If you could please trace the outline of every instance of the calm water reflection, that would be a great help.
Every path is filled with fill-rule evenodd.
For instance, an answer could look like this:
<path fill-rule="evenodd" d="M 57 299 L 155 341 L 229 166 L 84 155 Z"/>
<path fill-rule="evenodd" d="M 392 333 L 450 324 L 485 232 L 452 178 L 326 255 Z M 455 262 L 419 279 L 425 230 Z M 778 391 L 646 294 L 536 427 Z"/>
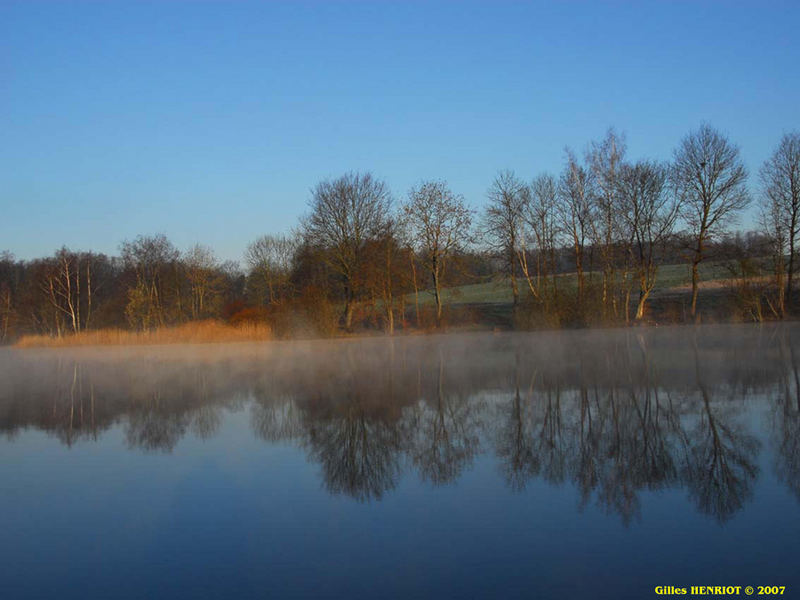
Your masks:
<path fill-rule="evenodd" d="M 630 331 L 454 336 L 183 348 L 0 352 L 0 514 L 4 522 L 0 554 L 7 597 L 556 597 L 567 593 L 591 597 L 650 597 L 656 585 L 785 585 L 800 596 L 794 557 L 800 548 L 800 327 L 731 326 Z"/>

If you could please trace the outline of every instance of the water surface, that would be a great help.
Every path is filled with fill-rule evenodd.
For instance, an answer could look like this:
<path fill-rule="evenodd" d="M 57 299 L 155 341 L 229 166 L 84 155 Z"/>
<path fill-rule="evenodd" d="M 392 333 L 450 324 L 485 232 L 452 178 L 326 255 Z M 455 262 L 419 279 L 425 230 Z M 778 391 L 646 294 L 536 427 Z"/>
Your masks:
<path fill-rule="evenodd" d="M 788 598 L 800 595 L 797 559 L 800 542 L 800 326 L 743 326 L 489 335 L 485 334 L 260 344 L 54 350 L 0 350 L 0 558 L 4 598 L 459 598 L 652 597 L 657 585 L 786 585 Z"/>

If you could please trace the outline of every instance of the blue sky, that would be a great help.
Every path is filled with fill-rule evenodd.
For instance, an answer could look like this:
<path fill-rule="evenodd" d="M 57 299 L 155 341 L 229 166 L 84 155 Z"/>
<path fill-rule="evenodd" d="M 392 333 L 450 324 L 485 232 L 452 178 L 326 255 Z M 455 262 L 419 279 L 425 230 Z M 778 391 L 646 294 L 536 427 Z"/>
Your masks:
<path fill-rule="evenodd" d="M 247 243 L 263 233 L 289 231 L 305 211 L 311 187 L 318 181 L 351 170 L 369 170 L 387 181 L 399 200 L 420 179 L 443 178 L 476 209 L 484 204 L 486 191 L 498 169 L 511 169 L 527 179 L 543 171 L 559 172 L 566 144 L 580 151 L 612 126 L 628 135 L 629 156 L 668 159 L 682 136 L 705 120 L 724 132 L 740 147 L 756 192 L 756 171 L 784 133 L 799 128 L 800 2 L 459 3 L 387 2 L 198 3 L 182 2 L 0 2 L 0 246 L 25 259 L 49 254 L 62 245 L 116 254 L 120 242 L 142 233 L 165 232 L 181 250 L 196 242 L 209 243 L 223 259 L 239 259 Z"/>

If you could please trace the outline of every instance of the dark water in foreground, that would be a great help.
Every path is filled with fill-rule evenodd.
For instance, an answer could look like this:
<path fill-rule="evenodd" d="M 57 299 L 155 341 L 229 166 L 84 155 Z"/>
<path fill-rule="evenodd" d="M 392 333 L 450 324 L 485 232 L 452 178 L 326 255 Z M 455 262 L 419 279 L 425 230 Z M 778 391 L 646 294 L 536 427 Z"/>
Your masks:
<path fill-rule="evenodd" d="M 0 350 L 0 598 L 556 598 L 649 598 L 658 585 L 787 585 L 785 597 L 800 597 L 800 327 L 731 326 L 633 331 L 454 336 L 251 345 L 52 351 Z"/>

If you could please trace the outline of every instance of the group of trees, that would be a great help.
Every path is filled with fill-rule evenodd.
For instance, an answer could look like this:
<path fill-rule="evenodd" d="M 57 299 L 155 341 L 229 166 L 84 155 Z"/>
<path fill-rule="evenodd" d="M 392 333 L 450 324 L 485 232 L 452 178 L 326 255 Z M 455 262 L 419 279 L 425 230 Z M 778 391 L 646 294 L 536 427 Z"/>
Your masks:
<path fill-rule="evenodd" d="M 122 327 L 146 329 L 193 320 L 220 316 L 225 305 L 241 294 L 245 282 L 236 264 L 220 262 L 210 248 L 197 244 L 182 254 L 163 234 L 122 242 L 120 258 L 92 252 L 77 252 L 62 247 L 52 257 L 16 262 L 8 252 L 0 256 L 0 341 L 9 341 L 24 333 L 36 333 L 57 336 L 79 333 L 91 329 Z"/>
<path fill-rule="evenodd" d="M 515 305 L 519 303 L 518 277 L 524 280 L 532 298 L 547 312 L 555 305 L 564 306 L 566 299 L 558 288 L 558 267 L 554 258 L 559 247 L 570 247 L 576 276 L 575 307 L 579 320 L 630 321 L 631 295 L 637 294 L 634 318 L 639 320 L 645 317 L 646 304 L 656 283 L 657 270 L 668 246 L 683 250 L 690 263 L 692 276 L 691 317 L 696 317 L 700 262 L 706 259 L 709 243 L 718 240 L 749 201 L 745 170 L 737 148 L 710 126 L 705 125 L 685 137 L 675 151 L 672 164 L 649 160 L 627 161 L 625 139 L 611 129 L 602 141 L 591 143 L 582 161 L 568 148 L 564 169 L 557 178 L 549 174 L 539 175 L 529 186 L 510 173 L 499 174 L 490 191 L 486 218 L 488 238 L 503 257 Z M 680 223 L 686 228 L 678 234 L 675 227 Z"/>
<path fill-rule="evenodd" d="M 565 324 L 624 323 L 645 319 L 660 264 L 685 262 L 692 276 L 686 319 L 697 319 L 701 264 L 730 236 L 730 228 L 750 202 L 746 171 L 737 147 L 712 127 L 704 125 L 681 140 L 669 163 L 642 159 L 628 160 L 624 136 L 610 129 L 602 140 L 590 143 L 582 158 L 567 148 L 561 174 L 542 173 L 529 182 L 508 171 L 499 173 L 489 188 L 484 210 L 478 215 L 445 181 L 422 181 L 397 203 L 385 182 L 368 173 L 351 173 L 319 183 L 312 189 L 308 212 L 291 236 L 263 235 L 246 248 L 244 273 L 236 263 L 219 261 L 210 248 L 198 244 L 182 253 L 163 235 L 145 236 L 121 243 L 119 258 L 61 248 L 52 257 L 18 262 L 7 252 L 0 255 L 0 341 L 30 332 L 59 336 L 102 327 L 152 328 L 190 320 L 210 318 L 270 320 L 276 328 L 288 332 L 304 328 L 321 334 L 365 325 L 393 332 L 399 319 L 403 327 L 441 325 L 445 316 L 444 287 L 493 279 L 510 285 L 514 322 L 554 326 Z M 757 288 L 776 318 L 791 310 L 800 218 L 800 133 L 786 134 L 758 174 L 759 231 L 749 236 L 760 241 L 738 249 L 738 273 L 746 284 L 754 263 L 769 263 L 770 284 Z M 431 291 L 434 307 L 420 301 L 420 291 Z"/>

